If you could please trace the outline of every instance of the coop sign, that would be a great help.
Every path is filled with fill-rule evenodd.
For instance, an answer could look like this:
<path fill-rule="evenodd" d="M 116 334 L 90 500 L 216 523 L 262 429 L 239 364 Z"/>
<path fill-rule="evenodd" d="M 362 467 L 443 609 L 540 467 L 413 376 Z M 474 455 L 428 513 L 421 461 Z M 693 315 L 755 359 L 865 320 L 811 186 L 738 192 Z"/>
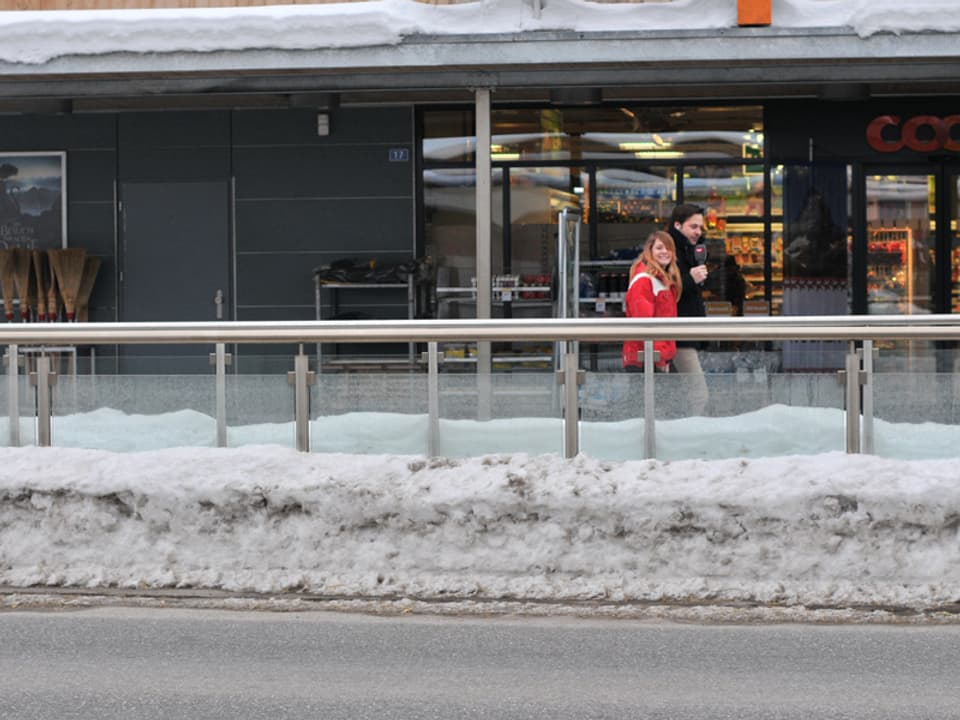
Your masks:
<path fill-rule="evenodd" d="M 952 137 L 952 129 L 956 126 L 960 126 L 960 114 L 941 117 L 930 115 L 918 115 L 901 122 L 901 117 L 896 115 L 881 115 L 872 120 L 867 127 L 866 138 L 871 148 L 878 152 L 885 153 L 897 152 L 905 147 L 913 151 L 927 153 L 943 150 L 953 152 L 960 152 L 960 140 Z"/>

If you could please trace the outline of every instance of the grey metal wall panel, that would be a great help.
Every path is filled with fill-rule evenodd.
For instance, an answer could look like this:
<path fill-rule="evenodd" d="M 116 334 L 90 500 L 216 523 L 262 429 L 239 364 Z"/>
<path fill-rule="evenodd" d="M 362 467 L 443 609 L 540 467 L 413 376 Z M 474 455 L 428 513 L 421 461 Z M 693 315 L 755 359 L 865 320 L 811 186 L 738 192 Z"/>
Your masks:
<path fill-rule="evenodd" d="M 68 203 L 68 242 L 69 246 L 86 248 L 89 254 L 113 256 L 115 250 L 114 233 L 114 206 L 112 201 Z"/>
<path fill-rule="evenodd" d="M 196 112 L 165 112 L 120 114 L 118 118 L 119 179 L 145 181 L 177 181 L 224 180 L 230 176 L 230 112 Z"/>
<path fill-rule="evenodd" d="M 238 306 L 303 306 L 312 307 L 314 303 L 312 279 L 313 258 L 300 254 L 257 254 L 253 255 L 237 255 L 237 290 Z"/>
<path fill-rule="evenodd" d="M 238 255 L 238 284 L 240 291 L 238 304 L 246 309 L 255 306 L 266 308 L 275 307 L 286 313 L 286 307 L 304 307 L 313 308 L 315 304 L 313 269 L 317 265 L 315 256 L 300 253 L 268 254 L 259 253 Z M 385 308 L 400 308 L 402 315 L 383 315 L 383 317 L 406 317 L 406 290 L 385 288 L 376 290 L 350 290 L 341 292 L 340 305 L 341 309 L 349 307 L 356 309 L 364 305 L 374 317 Z"/>
<path fill-rule="evenodd" d="M 351 197 L 372 198 L 383 197 L 412 197 L 412 141 L 404 145 L 381 144 L 371 137 L 371 144 L 275 147 L 237 147 L 234 156 L 234 171 L 237 178 L 237 197 L 241 199 L 271 197 Z M 411 160 L 406 162 L 390 162 L 389 152 L 394 147 L 407 149 Z"/>
<path fill-rule="evenodd" d="M 124 180 L 151 181 L 210 181 L 223 180 L 229 177 L 230 169 L 230 147 L 198 147 L 154 148 L 128 148 L 119 155 L 119 179 Z"/>
<path fill-rule="evenodd" d="M 67 159 L 68 203 L 97 201 L 113 203 L 114 183 L 116 175 L 117 155 L 113 148 L 69 150 Z"/>
<path fill-rule="evenodd" d="M 239 252 L 270 249 L 276 251 L 313 251 L 340 256 L 353 256 L 359 251 L 365 255 L 377 255 L 391 251 L 409 257 L 411 250 L 410 230 L 413 223 L 414 208 L 411 198 L 345 199 L 315 198 L 278 199 L 237 201 L 237 248 Z"/>
<path fill-rule="evenodd" d="M 331 112 L 331 134 L 325 138 L 316 136 L 316 110 L 268 111 L 238 111 L 234 116 L 233 170 L 236 184 L 236 218 L 238 319 L 310 319 L 315 317 L 314 268 L 341 258 L 376 258 L 385 263 L 408 260 L 413 256 L 414 194 L 414 132 L 410 107 L 337 109 Z M 406 290 L 356 291 L 342 291 L 338 311 L 376 318 L 407 318 Z M 406 154 L 404 161 L 391 161 L 391 149 L 402 148 Z"/>
<path fill-rule="evenodd" d="M 213 146 L 230 146 L 230 113 L 226 111 L 213 111 L 185 112 L 159 112 L 125 113 L 118 115 L 119 148 L 122 151 L 143 147 L 163 147 L 167 148 Z"/>
<path fill-rule="evenodd" d="M 2 144 L 5 151 L 18 150 L 37 150 L 112 149 L 116 145 L 116 127 L 114 117 L 109 115 L 79 115 L 27 114 L 4 116 L 0 117 L 0 132 L 3 138 Z"/>
<path fill-rule="evenodd" d="M 239 111 L 234 113 L 233 126 L 233 141 L 235 146 L 330 145 L 349 143 L 369 143 L 373 139 L 381 143 L 409 143 L 413 133 L 411 107 L 393 107 L 389 108 L 337 108 L 330 111 L 314 109 Z M 328 113 L 330 123 L 330 135 L 321 137 L 317 135 L 316 116 L 318 112 Z"/>

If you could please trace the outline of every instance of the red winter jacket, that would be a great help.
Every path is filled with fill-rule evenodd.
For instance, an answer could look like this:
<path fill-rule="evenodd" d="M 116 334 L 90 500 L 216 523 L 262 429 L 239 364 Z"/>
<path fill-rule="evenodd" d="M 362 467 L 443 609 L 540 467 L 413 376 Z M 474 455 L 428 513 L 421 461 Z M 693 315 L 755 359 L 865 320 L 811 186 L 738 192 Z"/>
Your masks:
<path fill-rule="evenodd" d="M 659 279 L 647 274 L 645 266 L 639 266 L 630 284 L 625 300 L 626 317 L 677 317 L 677 296 L 675 287 L 669 288 Z M 638 359 L 638 353 L 643 350 L 643 342 L 632 340 L 624 343 L 622 354 L 623 367 L 632 366 L 643 367 L 643 362 Z M 661 354 L 655 366 L 664 369 L 676 354 L 676 343 L 672 340 L 654 340 L 654 348 Z"/>

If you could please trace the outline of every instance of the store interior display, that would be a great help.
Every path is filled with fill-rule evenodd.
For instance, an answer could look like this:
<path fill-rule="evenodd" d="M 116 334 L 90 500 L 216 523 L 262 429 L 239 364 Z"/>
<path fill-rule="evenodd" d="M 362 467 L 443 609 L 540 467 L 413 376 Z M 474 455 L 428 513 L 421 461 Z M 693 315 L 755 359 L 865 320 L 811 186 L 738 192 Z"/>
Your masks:
<path fill-rule="evenodd" d="M 951 267 L 952 289 L 951 302 L 952 312 L 956 313 L 960 313 L 960 245 L 953 247 L 951 254 Z"/>

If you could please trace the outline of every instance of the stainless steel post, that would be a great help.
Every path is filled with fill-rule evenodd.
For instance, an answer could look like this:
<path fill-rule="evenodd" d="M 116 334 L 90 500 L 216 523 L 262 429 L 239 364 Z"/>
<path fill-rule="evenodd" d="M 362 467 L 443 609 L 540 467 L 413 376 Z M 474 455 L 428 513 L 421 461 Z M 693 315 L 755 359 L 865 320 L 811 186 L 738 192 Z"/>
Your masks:
<path fill-rule="evenodd" d="M 868 454 L 874 454 L 874 418 L 873 395 L 873 340 L 864 340 L 862 348 L 862 363 L 863 367 L 862 380 L 862 407 L 863 411 L 862 426 L 862 452 Z"/>
<path fill-rule="evenodd" d="M 428 377 L 427 375 L 428 407 L 427 453 L 431 458 L 439 455 L 439 363 L 438 342 L 427 342 Z"/>
<path fill-rule="evenodd" d="M 36 377 L 37 381 L 36 390 L 38 427 L 37 432 L 37 445 L 41 447 L 51 447 L 51 424 L 50 359 L 46 354 L 42 354 L 36 358 Z"/>
<path fill-rule="evenodd" d="M 575 457 L 579 452 L 579 383 L 578 350 L 576 342 L 566 342 L 566 351 L 564 357 L 563 379 L 564 385 L 564 457 L 569 458 Z"/>
<path fill-rule="evenodd" d="M 295 419 L 296 447 L 299 452 L 310 452 L 309 420 L 308 357 L 304 354 L 301 346 L 301 351 L 295 358 L 294 378 L 295 394 Z"/>
<path fill-rule="evenodd" d="M 644 458 L 654 458 L 656 454 L 655 407 L 654 349 L 652 340 L 645 340 L 643 353 L 644 371 Z"/>
<path fill-rule="evenodd" d="M 7 380 L 9 428 L 9 447 L 16 447 L 20 445 L 19 385 L 19 363 L 18 348 L 17 344 L 10 344 L 7 350 Z"/>
<path fill-rule="evenodd" d="M 851 341 L 845 360 L 845 391 L 846 413 L 846 452 L 852 454 L 860 453 L 860 357 L 857 353 L 853 343 Z"/>
<path fill-rule="evenodd" d="M 475 89 L 476 146 L 475 150 L 476 176 L 475 184 L 476 222 L 475 252 L 476 258 L 476 319 L 487 319 L 491 318 L 492 288 L 491 250 L 492 244 L 492 215 L 491 100 L 491 90 L 487 88 Z M 478 406 L 477 412 L 478 420 L 489 420 L 492 413 L 492 347 L 489 341 L 479 340 L 477 344 L 477 357 L 476 370 L 477 374 Z"/>
<path fill-rule="evenodd" d="M 216 376 L 215 386 L 216 390 L 216 441 L 217 447 L 227 447 L 226 398 L 226 352 L 224 343 L 217 343 L 215 352 Z"/>
<path fill-rule="evenodd" d="M 323 320 L 322 295 L 321 283 L 316 273 L 314 273 L 314 277 L 315 317 L 317 321 Z M 322 342 L 316 342 L 316 372 L 322 373 L 323 352 L 322 351 Z"/>

